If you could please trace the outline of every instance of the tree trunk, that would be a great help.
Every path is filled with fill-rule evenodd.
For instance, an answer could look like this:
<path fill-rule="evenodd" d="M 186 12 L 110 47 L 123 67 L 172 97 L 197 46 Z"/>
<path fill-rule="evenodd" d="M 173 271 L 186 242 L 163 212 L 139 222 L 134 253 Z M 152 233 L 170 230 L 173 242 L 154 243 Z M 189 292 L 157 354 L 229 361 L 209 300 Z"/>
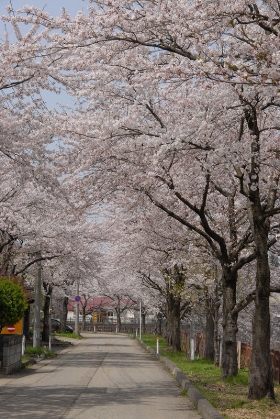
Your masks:
<path fill-rule="evenodd" d="M 63 300 L 62 312 L 61 323 L 61 330 L 62 332 L 66 332 L 66 326 L 68 310 L 68 298 L 66 295 Z"/>
<path fill-rule="evenodd" d="M 142 328 L 142 332 L 145 333 L 146 331 L 146 314 L 145 310 L 142 310 L 141 317 Z"/>
<path fill-rule="evenodd" d="M 160 312 L 158 313 L 157 314 L 156 320 L 156 324 L 155 333 L 158 335 L 162 335 L 162 313 Z"/>
<path fill-rule="evenodd" d="M 223 293 L 223 341 L 222 364 L 222 378 L 228 378 L 226 377 L 236 376 L 238 373 L 237 350 L 237 341 L 236 337 L 238 329 L 237 322 L 238 314 L 233 312 L 236 302 L 236 292 L 237 274 L 233 274 L 232 272 L 228 272 L 224 270 L 222 281 Z"/>
<path fill-rule="evenodd" d="M 214 310 L 214 303 L 213 298 L 209 297 L 207 298 L 206 299 L 206 331 L 205 352 L 205 358 L 214 361 L 214 329 L 215 331 L 214 318 L 215 315 Z"/>
<path fill-rule="evenodd" d="M 49 335 L 51 332 L 49 329 L 49 325 L 50 305 L 50 297 L 52 293 L 52 286 L 48 284 L 44 284 L 44 288 L 47 289 L 47 292 L 45 296 L 43 312 L 44 312 L 43 325 L 42 337 L 42 341 L 47 342 L 49 341 Z"/>
<path fill-rule="evenodd" d="M 82 306 L 82 323 L 81 328 L 83 332 L 85 330 L 86 318 L 86 307 L 83 303 Z"/>
<path fill-rule="evenodd" d="M 219 317 L 220 301 L 218 295 L 218 285 L 216 285 L 215 296 L 214 316 L 214 365 L 218 367 L 220 362 L 220 346 L 219 327 Z"/>
<path fill-rule="evenodd" d="M 269 212 L 274 210 L 277 199 L 277 195 L 276 191 L 279 180 L 279 174 L 275 173 L 275 177 L 270 177 L 268 184 L 270 184 L 269 189 L 261 200 L 260 190 L 261 156 L 261 134 L 258 125 L 258 117 L 257 108 L 253 106 L 247 107 L 246 105 L 244 112 L 248 127 L 252 136 L 251 149 L 251 161 L 249 175 L 249 182 L 248 187 L 244 186 L 243 175 L 239 176 L 242 193 L 247 197 L 247 210 L 252 232 L 254 239 L 257 266 L 256 277 L 256 293 L 255 306 L 252 324 L 252 354 L 249 375 L 248 397 L 251 399 L 259 399 L 267 396 L 273 399 L 275 398 L 271 363 L 270 356 L 270 314 L 269 307 L 270 285 L 270 272 L 268 256 L 268 241 L 270 229 L 270 219 Z M 277 151 L 276 157 L 279 158 L 279 152 Z"/>
<path fill-rule="evenodd" d="M 249 375 L 248 397 L 251 399 L 259 399 L 267 396 L 273 399 L 275 398 L 274 389 L 273 376 L 270 355 L 270 310 L 269 306 L 270 286 L 270 272 L 267 247 L 268 235 L 269 230 L 258 214 L 254 214 L 254 236 L 256 248 L 257 258 L 256 287 L 256 297 L 252 325 L 252 354 Z"/>
<path fill-rule="evenodd" d="M 181 346 L 180 325 L 180 304 L 181 302 L 179 298 L 175 298 L 173 294 L 169 293 L 168 295 L 167 322 L 167 340 L 169 347 L 170 345 L 175 353 L 181 350 Z"/>
<path fill-rule="evenodd" d="M 118 331 L 120 334 L 122 326 L 121 319 L 121 312 L 119 307 L 116 307 L 116 308 L 117 320 Z"/>

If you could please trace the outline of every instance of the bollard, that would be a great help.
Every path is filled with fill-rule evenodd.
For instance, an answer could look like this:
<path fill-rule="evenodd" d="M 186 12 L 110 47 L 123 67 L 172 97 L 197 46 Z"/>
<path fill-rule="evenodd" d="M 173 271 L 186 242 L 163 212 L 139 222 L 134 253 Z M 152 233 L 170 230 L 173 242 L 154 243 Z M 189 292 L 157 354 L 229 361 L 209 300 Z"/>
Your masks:
<path fill-rule="evenodd" d="M 156 344 L 156 352 L 158 356 L 159 353 L 159 337 L 157 337 L 156 340 L 157 341 Z"/>
<path fill-rule="evenodd" d="M 23 335 L 22 340 L 22 357 L 24 354 L 25 350 L 25 346 L 26 340 L 25 335 Z"/>

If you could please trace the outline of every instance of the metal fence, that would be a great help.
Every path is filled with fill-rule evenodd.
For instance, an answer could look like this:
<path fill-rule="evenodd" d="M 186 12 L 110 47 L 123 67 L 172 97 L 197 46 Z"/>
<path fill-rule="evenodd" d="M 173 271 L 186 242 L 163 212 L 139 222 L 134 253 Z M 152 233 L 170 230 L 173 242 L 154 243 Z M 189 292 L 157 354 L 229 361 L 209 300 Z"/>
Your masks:
<path fill-rule="evenodd" d="M 117 333 L 121 331 L 123 333 L 129 333 L 134 334 L 139 331 L 139 324 L 133 323 L 125 323 L 121 324 L 121 328 L 118 324 L 114 323 L 86 323 L 84 328 L 82 331 L 82 325 L 81 321 L 79 326 L 81 331 L 87 332 L 112 333 Z M 155 324 L 153 323 L 149 323 L 147 324 L 146 324 L 144 329 L 144 331 L 142 327 L 142 333 L 145 332 L 150 333 L 154 333 L 155 328 Z M 68 323 L 72 325 L 73 327 L 73 323 Z"/>

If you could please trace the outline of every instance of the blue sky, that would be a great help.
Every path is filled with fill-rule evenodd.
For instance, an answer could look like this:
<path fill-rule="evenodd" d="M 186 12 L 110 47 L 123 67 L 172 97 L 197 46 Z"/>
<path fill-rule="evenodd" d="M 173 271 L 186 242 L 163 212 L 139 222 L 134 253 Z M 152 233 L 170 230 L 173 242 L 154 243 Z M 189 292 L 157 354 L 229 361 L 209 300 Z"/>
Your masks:
<path fill-rule="evenodd" d="M 86 12 L 88 4 L 90 4 L 88 0 L 10 0 L 0 0 L 0 17 L 7 14 L 6 7 L 12 5 L 14 10 L 22 9 L 26 5 L 35 6 L 39 8 L 42 8 L 53 16 L 57 16 L 61 14 L 61 8 L 63 7 L 69 12 L 71 16 L 75 16 L 79 10 L 83 10 Z M 58 96 L 52 93 L 48 92 L 42 92 L 42 96 L 43 96 L 49 108 L 57 108 L 59 103 L 72 106 L 73 102 L 73 99 L 68 97 L 65 93 Z M 5 28 L 5 24 L 0 20 L 0 43 L 4 38 Z M 11 42 L 15 41 L 15 38 L 12 33 L 12 29 L 8 27 L 9 37 Z"/>
<path fill-rule="evenodd" d="M 56 16 L 61 13 L 61 8 L 64 7 L 73 16 L 80 10 L 84 9 L 86 11 L 87 7 L 89 4 L 88 0 L 29 0 L 31 1 L 25 0 L 11 0 L 12 5 L 15 10 L 20 9 L 25 5 L 31 5 L 41 8 L 43 8 L 52 15 Z M 0 0 L 0 16 L 6 14 L 6 7 L 10 5 L 10 0 Z"/>

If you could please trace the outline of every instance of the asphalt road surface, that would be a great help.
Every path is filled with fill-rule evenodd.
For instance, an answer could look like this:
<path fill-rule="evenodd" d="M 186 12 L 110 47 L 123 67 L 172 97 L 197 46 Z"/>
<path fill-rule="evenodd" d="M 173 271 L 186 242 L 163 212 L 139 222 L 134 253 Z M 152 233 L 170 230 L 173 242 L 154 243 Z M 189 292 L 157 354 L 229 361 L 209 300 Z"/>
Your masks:
<path fill-rule="evenodd" d="M 169 372 L 137 343 L 134 339 L 121 335 L 97 334 L 83 334 L 84 339 L 76 342 L 75 346 L 67 349 L 57 358 L 50 360 L 45 360 L 25 370 L 20 374 L 8 376 L 0 375 L 0 418 L 11 419 L 150 419 L 200 419 L 199 415 L 193 408 L 187 398 L 180 395 L 181 391 Z"/>

